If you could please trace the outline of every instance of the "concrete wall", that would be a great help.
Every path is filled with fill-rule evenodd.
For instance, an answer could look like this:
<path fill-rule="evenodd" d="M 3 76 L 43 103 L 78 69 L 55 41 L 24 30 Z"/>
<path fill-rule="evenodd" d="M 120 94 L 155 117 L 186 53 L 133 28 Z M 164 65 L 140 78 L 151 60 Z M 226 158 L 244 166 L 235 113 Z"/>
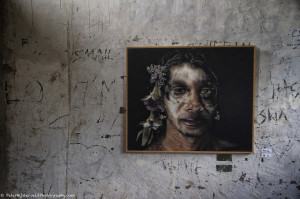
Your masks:
<path fill-rule="evenodd" d="M 105 0 L 7 0 L 1 1 L 4 19 L 1 37 L 1 55 L 3 59 L 1 67 L 1 146 L 1 193 L 52 194 L 74 194 L 78 198 L 293 198 L 300 197 L 300 162 L 299 158 L 300 142 L 299 126 L 300 116 L 299 108 L 300 104 L 300 65 L 300 2 L 296 0 L 249 1 L 245 0 L 204 0 L 198 1 L 186 0 L 156 0 L 152 1 L 140 0 L 113 1 Z M 243 45 L 256 45 L 258 49 L 257 58 L 255 112 L 255 143 L 254 154 L 247 155 L 185 154 L 131 154 L 123 152 L 124 140 L 124 113 L 120 112 L 120 107 L 125 107 L 126 58 L 125 47 L 132 46 Z M 262 158 L 262 148 L 272 149 L 272 157 Z"/>

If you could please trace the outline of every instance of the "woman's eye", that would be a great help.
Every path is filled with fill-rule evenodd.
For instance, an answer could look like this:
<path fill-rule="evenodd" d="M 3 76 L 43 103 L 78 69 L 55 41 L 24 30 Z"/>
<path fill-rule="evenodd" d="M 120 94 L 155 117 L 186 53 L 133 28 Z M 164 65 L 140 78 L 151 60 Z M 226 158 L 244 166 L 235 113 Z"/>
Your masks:
<path fill-rule="evenodd" d="M 201 89 L 200 93 L 203 94 L 209 94 L 213 91 L 212 90 L 211 88 L 205 88 Z"/>
<path fill-rule="evenodd" d="M 177 96 L 182 95 L 188 92 L 188 89 L 183 87 L 176 87 L 172 89 L 172 93 Z"/>
<path fill-rule="evenodd" d="M 214 94 L 214 90 L 215 92 L 214 88 L 203 88 L 200 90 L 200 94 L 203 98 L 203 99 L 207 100 L 211 98 Z"/>

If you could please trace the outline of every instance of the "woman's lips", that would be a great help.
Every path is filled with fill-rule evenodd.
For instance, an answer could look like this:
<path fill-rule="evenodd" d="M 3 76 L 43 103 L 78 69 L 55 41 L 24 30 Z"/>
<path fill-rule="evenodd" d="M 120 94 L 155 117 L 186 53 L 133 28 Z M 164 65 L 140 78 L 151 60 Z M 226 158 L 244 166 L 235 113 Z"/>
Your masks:
<path fill-rule="evenodd" d="M 181 119 L 181 123 L 182 121 L 185 125 L 193 127 L 191 126 L 198 126 L 203 123 L 203 120 L 205 119 L 196 118 L 198 119 L 186 118 L 185 119 Z"/>

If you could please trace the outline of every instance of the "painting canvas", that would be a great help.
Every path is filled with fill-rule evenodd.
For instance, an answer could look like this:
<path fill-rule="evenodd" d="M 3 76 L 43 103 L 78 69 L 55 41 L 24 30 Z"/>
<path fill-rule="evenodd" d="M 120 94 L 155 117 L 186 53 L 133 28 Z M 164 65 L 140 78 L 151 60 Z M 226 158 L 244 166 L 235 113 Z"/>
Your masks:
<path fill-rule="evenodd" d="M 253 123 L 255 56 L 255 46 L 243 46 L 225 47 L 208 46 L 204 47 L 127 47 L 126 121 L 126 152 L 142 152 L 192 153 L 253 153 Z"/>

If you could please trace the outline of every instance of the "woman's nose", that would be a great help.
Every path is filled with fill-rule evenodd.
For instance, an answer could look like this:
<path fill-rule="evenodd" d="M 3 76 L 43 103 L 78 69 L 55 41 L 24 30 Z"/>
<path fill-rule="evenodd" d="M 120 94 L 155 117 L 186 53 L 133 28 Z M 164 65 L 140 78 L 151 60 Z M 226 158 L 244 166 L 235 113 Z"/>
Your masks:
<path fill-rule="evenodd" d="M 201 98 L 199 92 L 198 92 L 195 90 L 193 90 L 188 97 L 187 104 L 187 110 L 192 111 L 203 111 L 205 108 Z"/>

